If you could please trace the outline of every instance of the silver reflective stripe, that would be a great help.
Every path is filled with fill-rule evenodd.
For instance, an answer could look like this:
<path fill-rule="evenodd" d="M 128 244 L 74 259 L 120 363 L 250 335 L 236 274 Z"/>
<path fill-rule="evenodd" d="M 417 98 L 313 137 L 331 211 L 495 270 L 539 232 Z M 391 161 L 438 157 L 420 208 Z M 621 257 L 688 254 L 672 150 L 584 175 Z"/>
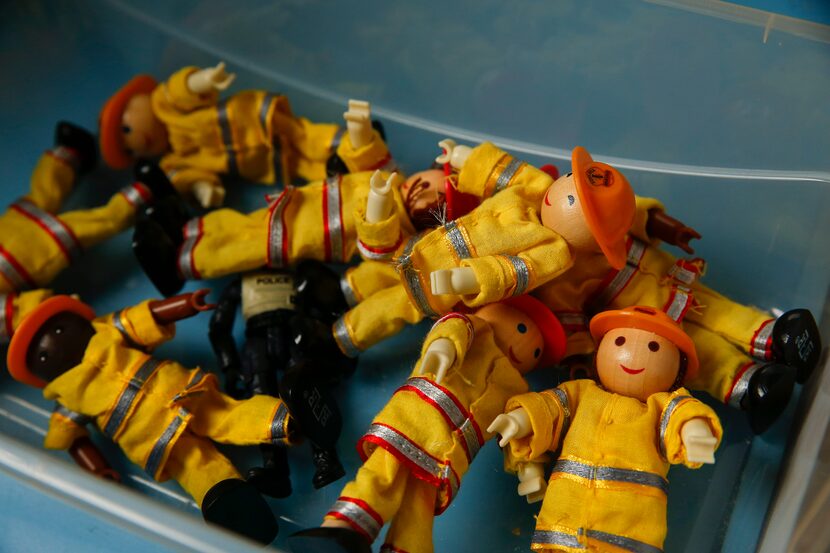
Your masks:
<path fill-rule="evenodd" d="M 398 262 L 399 269 L 402 273 L 405 283 L 421 312 L 430 317 L 438 317 L 438 313 L 433 310 L 429 303 L 425 292 L 421 284 L 419 276 L 419 271 L 414 267 L 410 256 L 411 252 L 421 235 L 417 235 L 410 238 Z"/>
<path fill-rule="evenodd" d="M 78 170 L 79 164 L 77 156 L 72 149 L 59 145 L 54 147 L 50 152 L 53 156 L 69 164 L 73 169 Z"/>
<path fill-rule="evenodd" d="M 557 399 L 563 411 L 565 417 L 561 434 L 562 436 L 566 435 L 571 419 L 571 412 L 569 404 L 569 400 L 566 392 L 560 388 L 556 388 L 551 391 Z"/>
<path fill-rule="evenodd" d="M 638 269 L 640 261 L 645 251 L 646 247 L 645 243 L 634 238 L 629 249 L 625 266 L 616 274 L 612 280 L 606 287 L 597 297 L 593 304 L 597 310 L 601 310 L 611 302 L 625 287 Z"/>
<path fill-rule="evenodd" d="M 198 369 L 191 378 L 183 391 L 178 393 L 173 397 L 172 402 L 176 402 L 179 401 L 185 397 L 189 391 L 191 389 L 201 382 L 205 377 L 205 373 Z"/>
<path fill-rule="evenodd" d="M 189 414 L 187 410 L 180 408 L 172 422 L 167 427 L 154 445 L 149 455 L 144 468 L 146 472 L 155 478 L 155 476 L 159 469 L 165 453 L 173 438 L 177 433 L 179 429 L 185 422 Z"/>
<path fill-rule="evenodd" d="M 446 235 L 447 240 L 449 241 L 456 255 L 460 259 L 467 259 L 472 257 L 465 239 L 461 231 L 458 227 L 457 221 L 451 221 L 445 225 Z"/>
<path fill-rule="evenodd" d="M 586 545 L 580 542 L 576 535 L 555 531 L 545 531 L 535 530 L 531 541 L 533 545 L 554 545 L 571 548 L 586 549 Z"/>
<path fill-rule="evenodd" d="M 17 265 L 19 265 L 12 255 L 0 246 L 0 272 L 12 286 L 17 291 L 22 291 L 27 290 L 36 287 L 28 275 L 17 270 Z"/>
<path fill-rule="evenodd" d="M 108 437 L 113 438 L 124 420 L 138 393 L 143 385 L 152 375 L 161 363 L 161 361 L 153 358 L 147 358 L 141 365 L 132 378 L 118 399 L 115 407 L 103 431 Z"/>
<path fill-rule="evenodd" d="M 529 269 L 525 261 L 519 257 L 513 256 L 505 256 L 512 266 L 516 274 L 516 285 L 512 294 L 512 296 L 518 296 L 525 293 L 529 284 Z"/>
<path fill-rule="evenodd" d="M 682 260 L 678 260 L 669 270 L 668 274 L 672 278 L 687 285 L 693 285 L 699 274 L 686 268 L 682 264 Z"/>
<path fill-rule="evenodd" d="M 54 412 L 68 419 L 79 426 L 85 426 L 93 421 L 94 418 L 71 410 L 60 404 L 56 403 L 54 410 Z"/>
<path fill-rule="evenodd" d="M 463 411 L 458 405 L 455 398 L 429 380 L 421 377 L 414 377 L 407 380 L 403 388 L 410 387 L 416 389 L 429 399 L 450 421 L 454 431 L 459 431 L 465 441 L 469 463 L 474 459 L 483 444 L 479 440 L 471 414 Z"/>
<path fill-rule="evenodd" d="M 588 322 L 588 317 L 581 313 L 563 312 L 554 312 L 555 315 L 559 320 L 563 326 L 587 326 Z"/>
<path fill-rule="evenodd" d="M 454 478 L 450 478 L 451 474 L 450 467 L 442 465 L 418 446 L 407 438 L 390 427 L 372 423 L 364 436 L 372 436 L 380 439 L 425 472 L 444 481 L 449 481 L 454 496 L 459 485 Z"/>
<path fill-rule="evenodd" d="M 659 489 L 665 493 L 668 493 L 668 481 L 658 474 L 648 472 L 605 466 L 598 466 L 565 459 L 560 459 L 555 463 L 552 473 L 566 473 L 590 480 L 601 481 L 612 481 L 630 483 L 653 487 Z"/>
<path fill-rule="evenodd" d="M 586 537 L 599 541 L 610 544 L 633 553 L 662 553 L 662 549 L 658 547 L 627 537 L 590 529 L 585 532 Z"/>
<path fill-rule="evenodd" d="M 4 294 L 0 293 L 0 344 L 4 344 L 7 343 L 11 335 L 11 328 L 12 322 L 11 317 L 7 317 L 7 311 L 11 314 L 12 312 L 9 305 L 13 298 L 14 294 Z"/>
<path fill-rule="evenodd" d="M 341 213 L 340 175 L 333 175 L 327 179 L 326 183 L 327 221 L 328 230 L 331 252 L 331 257 L 330 261 L 335 262 L 347 261 L 344 258 L 343 233 L 343 227 Z"/>
<path fill-rule="evenodd" d="M 332 139 L 330 146 L 330 152 L 335 153 L 341 144 L 342 138 L 346 130 L 346 129 L 342 127 L 338 127 L 338 128 Z"/>
<path fill-rule="evenodd" d="M 333 333 L 336 340 L 347 357 L 355 358 L 362 352 L 353 341 L 348 331 L 345 321 L 345 314 L 336 320 L 333 326 Z"/>
<path fill-rule="evenodd" d="M 349 283 L 345 275 L 340 278 L 340 287 L 348 306 L 353 307 L 359 303 L 358 299 L 353 289 Z"/>
<path fill-rule="evenodd" d="M 184 228 L 184 240 L 181 246 L 178 261 L 178 268 L 182 277 L 187 280 L 192 280 L 198 278 L 193 269 L 193 259 L 195 246 L 201 237 L 200 226 L 201 219 L 197 218 L 193 218 L 187 222 Z"/>
<path fill-rule="evenodd" d="M 761 368 L 762 364 L 756 363 L 752 363 L 741 375 L 734 384 L 730 392 L 729 401 L 729 405 L 734 408 L 741 409 L 741 403 L 747 392 L 750 380 L 756 371 Z"/>
<path fill-rule="evenodd" d="M 760 359 L 766 359 L 767 353 L 768 352 L 775 320 L 772 319 L 762 324 L 751 345 L 750 355 Z"/>
<path fill-rule="evenodd" d="M 283 265 L 283 243 L 286 231 L 282 217 L 284 211 L 293 188 L 292 186 L 286 186 L 283 192 L 277 199 L 271 209 L 269 235 L 268 239 L 269 255 L 269 262 L 268 266 L 271 268 L 281 268 Z"/>
<path fill-rule="evenodd" d="M 144 197 L 151 198 L 151 193 L 142 183 L 135 183 L 121 189 L 121 193 L 131 205 L 137 208 L 144 206 L 147 202 Z"/>
<path fill-rule="evenodd" d="M 497 178 L 493 191 L 493 195 L 494 195 L 506 188 L 518 170 L 523 164 L 523 162 L 513 157 L 511 160 Z"/>
<path fill-rule="evenodd" d="M 329 513 L 337 513 L 348 519 L 360 528 L 374 541 L 377 537 L 382 527 L 373 516 L 359 505 L 350 501 L 339 499 L 330 508 Z"/>
<path fill-rule="evenodd" d="M 693 298 L 689 290 L 675 287 L 672 292 L 672 299 L 671 303 L 666 310 L 667 315 L 675 321 L 679 323 L 686 311 L 687 307 Z"/>
<path fill-rule="evenodd" d="M 691 396 L 680 395 L 673 398 L 666 407 L 662 413 L 659 428 L 659 439 L 658 443 L 661 455 L 666 459 L 668 459 L 665 441 L 667 428 L 673 413 L 680 403 L 686 400 L 692 399 Z"/>
<path fill-rule="evenodd" d="M 272 106 L 278 97 L 271 93 L 265 93 L 262 100 L 259 117 L 262 129 L 267 141 L 271 143 L 271 135 L 269 131 L 269 114 Z"/>
<path fill-rule="evenodd" d="M 50 235 L 58 242 L 62 249 L 71 261 L 77 260 L 81 251 L 81 247 L 77 240 L 66 225 L 53 215 L 43 210 L 30 201 L 25 199 L 20 199 L 11 206 L 17 209 L 34 219 L 40 222 Z"/>
<path fill-rule="evenodd" d="M 221 132 L 222 140 L 226 150 L 226 154 L 228 158 L 227 167 L 227 172 L 232 175 L 238 174 L 238 167 L 235 148 L 234 148 L 232 131 L 229 119 L 228 108 L 229 98 L 219 102 L 217 106 L 217 116 Z"/>
<path fill-rule="evenodd" d="M 285 440 L 287 436 L 285 432 L 285 423 L 289 413 L 287 408 L 284 402 L 281 402 L 277 409 L 271 424 L 271 440 L 275 442 Z"/>
<path fill-rule="evenodd" d="M 137 349 L 144 349 L 142 345 L 134 341 L 128 332 L 125 326 L 122 318 L 122 314 L 123 310 L 117 310 L 113 315 L 113 323 L 116 328 L 122 336 L 127 344 L 131 347 Z"/>

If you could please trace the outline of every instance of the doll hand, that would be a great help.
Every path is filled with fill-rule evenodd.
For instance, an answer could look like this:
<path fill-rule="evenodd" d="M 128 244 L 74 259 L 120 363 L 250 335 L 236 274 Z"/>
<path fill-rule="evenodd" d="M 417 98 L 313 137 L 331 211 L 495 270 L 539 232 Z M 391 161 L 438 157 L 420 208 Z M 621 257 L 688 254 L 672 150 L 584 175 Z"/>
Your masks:
<path fill-rule="evenodd" d="M 518 477 L 520 482 L 517 488 L 518 495 L 526 497 L 529 504 L 543 500 L 547 489 L 547 483 L 544 476 L 544 468 L 542 463 L 535 462 L 519 463 L 518 470 Z"/>
<path fill-rule="evenodd" d="M 234 366 L 231 366 L 224 368 L 223 372 L 225 376 L 225 386 L 224 384 L 225 393 L 234 399 L 240 400 L 246 397 L 246 383 L 238 367 Z"/>
<path fill-rule="evenodd" d="M 372 130 L 370 118 L 370 106 L 369 102 L 349 99 L 348 111 L 342 115 L 346 121 L 351 143 L 354 148 L 359 148 L 368 144 L 372 141 Z"/>
<path fill-rule="evenodd" d="M 480 285 L 477 280 L 475 273 L 471 268 L 465 267 L 459 267 L 450 269 L 433 271 L 430 275 L 431 287 L 432 293 L 436 295 L 451 294 L 456 294 L 460 295 L 473 294 L 480 292 Z"/>
<path fill-rule="evenodd" d="M 435 383 L 440 384 L 449 368 L 456 361 L 456 352 L 455 347 L 452 341 L 446 338 L 438 338 L 429 345 L 423 356 L 419 374 L 430 373 L 435 374 Z"/>
<path fill-rule="evenodd" d="M 451 139 L 447 138 L 439 142 L 439 147 L 443 149 L 444 153 L 436 158 L 436 162 L 443 164 L 448 163 L 456 170 L 462 169 L 472 151 L 470 147 L 462 145 L 458 145 Z"/>
<path fill-rule="evenodd" d="M 194 72 L 187 79 L 187 86 L 190 91 L 196 94 L 203 94 L 215 91 L 221 91 L 227 89 L 236 77 L 236 74 L 225 72 L 225 63 L 221 62 L 214 67 L 205 68 Z"/>
<path fill-rule="evenodd" d="M 391 196 L 391 192 L 394 180 L 397 178 L 397 173 L 392 173 L 385 182 L 379 170 L 376 170 L 370 178 L 370 190 L 367 198 L 366 211 L 366 221 L 369 223 L 377 223 L 388 218 L 392 211 L 394 204 Z"/>
<path fill-rule="evenodd" d="M 703 463 L 712 464 L 715 462 L 714 455 L 717 439 L 714 435 L 705 419 L 701 418 L 694 418 L 685 423 L 681 429 L 681 438 L 686 451 L 686 461 L 694 463 Z"/>
<path fill-rule="evenodd" d="M 690 254 L 694 254 L 694 249 L 689 245 L 689 241 L 693 239 L 700 239 L 701 235 L 693 228 L 686 226 L 676 229 L 675 241 L 675 245 L 680 248 L 685 252 Z"/>
<path fill-rule="evenodd" d="M 221 206 L 225 200 L 226 190 L 222 185 L 217 185 L 207 181 L 196 181 L 193 185 L 192 192 L 197 201 L 203 208 L 207 209 Z"/>
<path fill-rule="evenodd" d="M 532 426 L 528 414 L 524 408 L 519 408 L 504 414 L 498 415 L 486 430 L 490 433 L 496 433 L 500 435 L 499 446 L 504 448 L 512 439 L 519 439 L 525 437 L 532 432 Z"/>

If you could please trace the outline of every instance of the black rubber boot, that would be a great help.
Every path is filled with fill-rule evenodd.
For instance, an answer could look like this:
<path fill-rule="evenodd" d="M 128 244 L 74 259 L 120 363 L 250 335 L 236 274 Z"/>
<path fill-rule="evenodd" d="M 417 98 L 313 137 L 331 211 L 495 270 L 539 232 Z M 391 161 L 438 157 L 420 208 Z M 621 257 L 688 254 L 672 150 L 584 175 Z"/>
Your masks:
<path fill-rule="evenodd" d="M 777 363 L 771 363 L 758 368 L 751 376 L 746 393 L 741 401 L 741 406 L 747 413 L 752 430 L 756 434 L 760 434 L 767 430 L 777 419 L 787 407 L 794 387 L 795 379 L 795 372 L 793 368 Z"/>
<path fill-rule="evenodd" d="M 249 470 L 247 476 L 247 481 L 255 486 L 260 493 L 275 498 L 284 498 L 290 496 L 292 492 L 292 487 L 289 475 L 290 472 L 285 448 L 278 445 L 269 445 L 260 446 L 263 454 L 267 459 L 263 467 L 256 467 Z"/>
<path fill-rule="evenodd" d="M 355 531 L 343 528 L 319 527 L 300 531 L 290 536 L 287 541 L 290 550 L 294 553 L 371 553 L 371 548 L 366 538 Z"/>
<path fill-rule="evenodd" d="M 294 299 L 298 312 L 308 316 L 322 321 L 327 324 L 331 324 L 349 308 L 340 283 L 341 277 L 322 262 L 314 260 L 303 260 L 297 264 L 294 270 L 294 284 L 296 291 Z"/>
<path fill-rule="evenodd" d="M 202 511 L 204 519 L 208 522 L 222 527 L 242 535 L 263 544 L 269 544 L 275 539 L 278 533 L 278 523 L 268 504 L 252 484 L 240 479 L 226 479 L 213 486 L 207 493 L 202 503 Z"/>
<path fill-rule="evenodd" d="M 822 348 L 821 339 L 815 319 L 808 309 L 794 309 L 786 312 L 779 317 L 774 324 L 772 336 L 772 351 L 774 360 L 797 369 L 796 380 L 800 383 L 805 382 L 818 364 Z"/>
<path fill-rule="evenodd" d="M 56 125 L 54 141 L 56 145 L 63 146 L 72 150 L 77 157 L 78 163 L 78 174 L 83 174 L 87 173 L 93 169 L 97 161 L 97 150 L 95 137 L 91 133 L 84 129 L 71 123 L 65 121 L 61 121 Z"/>
<path fill-rule="evenodd" d="M 137 220 L 133 234 L 132 247 L 134 254 L 145 273 L 159 292 L 165 296 L 172 296 L 182 289 L 184 281 L 179 275 L 177 270 L 178 244 L 173 241 L 164 228 L 152 215 L 141 217 Z"/>
<path fill-rule="evenodd" d="M 134 178 L 138 181 L 146 185 L 151 191 L 156 202 L 162 199 L 172 197 L 178 197 L 176 192 L 165 173 L 158 164 L 148 160 L 140 159 L 134 164 Z M 186 211 L 182 202 L 182 209 Z"/>
<path fill-rule="evenodd" d="M 327 485 L 340 479 L 345 475 L 345 471 L 339 459 L 339 457 L 335 449 L 324 449 L 316 447 L 312 443 L 312 459 L 315 466 L 315 472 L 312 479 L 312 483 L 315 489 L 319 489 Z"/>

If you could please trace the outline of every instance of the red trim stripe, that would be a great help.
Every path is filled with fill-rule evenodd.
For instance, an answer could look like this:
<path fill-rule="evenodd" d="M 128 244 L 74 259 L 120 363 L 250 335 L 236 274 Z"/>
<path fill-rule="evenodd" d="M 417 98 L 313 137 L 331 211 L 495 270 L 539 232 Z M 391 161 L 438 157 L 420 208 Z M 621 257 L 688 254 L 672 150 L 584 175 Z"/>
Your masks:
<path fill-rule="evenodd" d="M 322 198 L 323 236 L 324 234 L 324 257 L 326 262 L 332 262 L 332 248 L 331 244 L 329 220 L 328 205 L 328 199 L 329 189 L 328 182 L 324 180 L 321 198 Z"/>
<path fill-rule="evenodd" d="M 15 204 L 9 206 L 15 211 L 27 218 L 35 223 L 50 236 L 57 245 L 68 261 L 72 260 L 71 252 L 69 252 L 56 234 L 39 218 Z M 75 242 L 76 247 L 80 250 L 81 246 L 77 238 L 71 230 L 59 219 L 53 216 L 54 221 L 62 227 L 69 237 L 71 239 Z"/>
<path fill-rule="evenodd" d="M 733 391 L 737 383 L 748 369 L 756 364 L 753 360 L 743 365 L 733 378 L 731 387 L 724 400 L 724 404 L 729 404 L 731 397 Z"/>
<path fill-rule="evenodd" d="M 375 170 L 380 169 L 383 167 L 392 160 L 392 158 L 391 153 L 387 153 L 387 155 L 380 161 L 374 165 L 369 168 L 370 172 Z"/>
<path fill-rule="evenodd" d="M 0 256 L 4 257 L 6 260 L 18 273 L 26 282 L 32 289 L 38 286 L 32 277 L 19 261 L 9 252 L 0 245 Z M 3 273 L 0 272 L 1 275 L 8 280 L 13 289 L 17 288 L 16 283 L 7 279 L 10 278 Z"/>
<path fill-rule="evenodd" d="M 758 336 L 768 325 L 774 323 L 775 319 L 770 319 L 761 324 L 755 332 L 752 337 L 749 344 L 750 346 L 750 356 L 760 349 L 755 346 L 755 343 Z M 772 332 L 765 342 L 764 347 L 764 359 L 769 361 L 772 357 L 771 345 L 772 341 Z"/>

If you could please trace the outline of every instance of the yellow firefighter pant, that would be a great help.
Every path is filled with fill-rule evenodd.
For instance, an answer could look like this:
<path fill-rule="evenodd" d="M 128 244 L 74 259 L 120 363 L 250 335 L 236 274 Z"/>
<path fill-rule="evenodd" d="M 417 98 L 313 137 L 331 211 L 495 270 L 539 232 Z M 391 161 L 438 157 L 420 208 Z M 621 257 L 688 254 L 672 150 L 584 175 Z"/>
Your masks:
<path fill-rule="evenodd" d="M 27 198 L 40 208 L 50 213 L 55 214 L 59 211 L 67 195 L 72 191 L 75 181 L 75 171 L 68 163 L 47 152 L 41 156 L 31 176 L 30 183 L 30 191 Z"/>
<path fill-rule="evenodd" d="M 748 364 L 755 362 L 753 359 L 722 336 L 693 322 L 687 321 L 682 327 L 692 339 L 695 345 L 700 364 L 700 370 L 695 379 L 686 382 L 684 386 L 694 390 L 701 390 L 726 403 L 730 398 L 735 379 Z"/>
<path fill-rule="evenodd" d="M 359 351 L 364 351 L 373 345 L 400 332 L 408 324 L 416 324 L 422 320 L 424 316 L 412 303 L 404 287 L 398 281 L 396 285 L 383 289 L 367 298 L 351 309 L 335 324 L 334 335 L 344 353 L 355 356 Z"/>
<path fill-rule="evenodd" d="M 369 456 L 357 473 L 355 479 L 347 484 L 341 492 L 341 496 L 362 500 L 366 503 L 386 522 L 392 521 L 385 538 L 384 544 L 409 553 L 433 553 L 433 528 L 437 489 L 433 486 L 417 478 L 391 454 L 379 446 Z M 335 519 L 328 515 L 326 519 Z"/>
<path fill-rule="evenodd" d="M 224 455 L 220 453 L 211 441 L 197 436 L 186 430 L 178 439 L 171 451 L 165 467 L 165 472 L 172 478 L 177 481 L 186 492 L 193 497 L 194 501 L 200 506 L 206 493 L 216 484 L 222 480 L 242 477 L 234 466 Z"/>

